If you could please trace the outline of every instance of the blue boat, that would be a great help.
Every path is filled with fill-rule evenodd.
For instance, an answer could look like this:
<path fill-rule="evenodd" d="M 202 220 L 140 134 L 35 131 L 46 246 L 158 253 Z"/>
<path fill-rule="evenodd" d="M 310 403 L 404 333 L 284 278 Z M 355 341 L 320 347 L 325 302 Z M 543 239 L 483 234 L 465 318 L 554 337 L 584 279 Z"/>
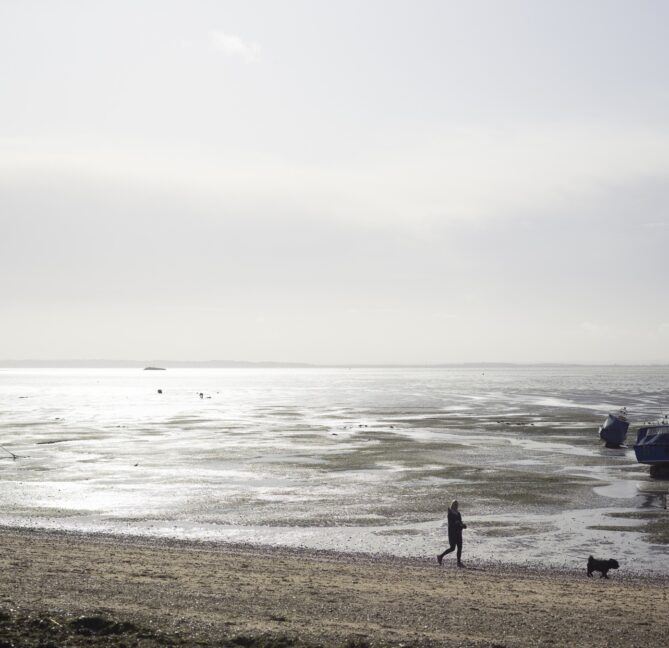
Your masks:
<path fill-rule="evenodd" d="M 669 421 L 666 417 L 658 422 L 641 427 L 638 432 L 634 449 L 638 463 L 646 464 L 651 466 L 651 475 L 669 472 Z"/>
<path fill-rule="evenodd" d="M 615 414 L 610 413 L 602 426 L 599 430 L 599 436 L 605 443 L 607 447 L 619 447 L 624 444 L 629 426 L 629 422 L 627 418 L 627 412 L 626 408 L 622 408 Z"/>

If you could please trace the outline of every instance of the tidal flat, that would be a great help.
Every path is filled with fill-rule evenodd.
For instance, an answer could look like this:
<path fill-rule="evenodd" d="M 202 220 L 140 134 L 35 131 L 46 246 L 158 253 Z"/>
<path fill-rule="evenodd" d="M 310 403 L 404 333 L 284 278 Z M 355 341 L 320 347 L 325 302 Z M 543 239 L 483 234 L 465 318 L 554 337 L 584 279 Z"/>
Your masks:
<path fill-rule="evenodd" d="M 669 573 L 667 481 L 650 479 L 647 468 L 638 464 L 631 448 L 606 449 L 596 435 L 608 411 L 626 404 L 633 422 L 657 417 L 668 394 L 669 367 L 463 367 L 431 369 L 168 370 L 160 373 L 129 370 L 0 370 L 0 443 L 20 457 L 0 460 L 0 522 L 6 526 L 264 545 L 416 557 L 437 555 L 446 541 L 445 515 L 451 501 L 458 498 L 467 527 L 464 556 L 480 561 L 576 568 L 591 554 L 617 558 L 624 566 L 648 574 Z M 632 424 L 628 441 L 632 443 L 636 429 Z"/>

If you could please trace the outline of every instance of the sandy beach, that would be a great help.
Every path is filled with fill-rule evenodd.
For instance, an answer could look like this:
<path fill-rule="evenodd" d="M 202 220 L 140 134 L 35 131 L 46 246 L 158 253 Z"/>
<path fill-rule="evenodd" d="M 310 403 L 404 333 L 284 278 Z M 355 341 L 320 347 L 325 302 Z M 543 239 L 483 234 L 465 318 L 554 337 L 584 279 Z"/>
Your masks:
<path fill-rule="evenodd" d="M 433 555 L 422 560 L 257 547 L 97 536 L 4 528 L 0 533 L 0 646 L 221 646 L 530 646 L 667 646 L 667 581 L 612 571 L 610 580 L 586 577 L 585 570 L 576 572 L 534 571 L 489 564 L 470 564 L 462 570 L 447 558 L 440 569 Z"/>

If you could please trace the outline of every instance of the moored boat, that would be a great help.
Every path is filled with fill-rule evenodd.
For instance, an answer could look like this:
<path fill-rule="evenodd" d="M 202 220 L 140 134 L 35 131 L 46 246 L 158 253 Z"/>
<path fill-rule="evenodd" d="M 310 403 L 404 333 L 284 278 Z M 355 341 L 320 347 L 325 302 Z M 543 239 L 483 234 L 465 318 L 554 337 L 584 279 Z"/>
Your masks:
<path fill-rule="evenodd" d="M 637 433 L 637 437 L 634 449 L 638 463 L 650 465 L 651 469 L 651 475 L 669 474 L 669 421 L 665 415 L 664 419 L 654 423 L 642 426 Z"/>
<path fill-rule="evenodd" d="M 608 417 L 599 430 L 599 436 L 605 443 L 607 447 L 618 447 L 624 444 L 629 426 L 626 408 L 621 408 L 616 414 L 609 413 Z"/>

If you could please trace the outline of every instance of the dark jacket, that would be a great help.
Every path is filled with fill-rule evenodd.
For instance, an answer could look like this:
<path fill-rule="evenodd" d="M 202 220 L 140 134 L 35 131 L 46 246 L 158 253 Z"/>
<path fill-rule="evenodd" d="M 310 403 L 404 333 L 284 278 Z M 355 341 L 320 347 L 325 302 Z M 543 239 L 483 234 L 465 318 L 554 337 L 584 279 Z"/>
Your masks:
<path fill-rule="evenodd" d="M 449 542 L 454 544 L 458 542 L 462 542 L 462 534 L 463 524 L 460 512 L 449 508 L 447 516 L 448 526 L 448 532 Z"/>

